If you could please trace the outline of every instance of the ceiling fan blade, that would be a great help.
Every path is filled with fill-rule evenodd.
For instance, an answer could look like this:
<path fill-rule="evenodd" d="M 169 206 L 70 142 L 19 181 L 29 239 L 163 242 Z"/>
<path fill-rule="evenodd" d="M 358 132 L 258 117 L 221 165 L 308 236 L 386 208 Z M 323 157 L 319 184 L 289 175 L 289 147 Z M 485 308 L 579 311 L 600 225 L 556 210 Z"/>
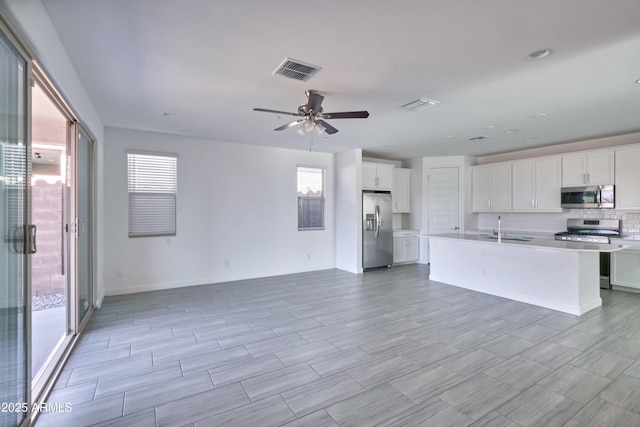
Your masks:
<path fill-rule="evenodd" d="M 324 131 L 328 134 L 334 134 L 338 132 L 338 130 L 334 127 L 330 125 L 330 124 L 323 120 L 317 120 L 317 123 L 321 124 L 325 129 Z"/>
<path fill-rule="evenodd" d="M 354 111 L 350 112 L 343 112 L 325 113 L 321 116 L 326 119 L 334 119 L 357 118 L 367 118 L 369 115 L 368 111 Z"/>
<path fill-rule="evenodd" d="M 289 128 L 299 124 L 305 121 L 305 119 L 299 119 L 294 121 L 279 127 L 274 129 L 276 131 L 281 131 Z"/>
<path fill-rule="evenodd" d="M 309 111 L 313 109 L 314 113 L 318 113 L 320 110 L 324 97 L 313 90 L 309 90 L 308 92 L 307 90 L 309 100 L 307 106 Z"/>
<path fill-rule="evenodd" d="M 284 115 L 300 116 L 300 114 L 298 113 L 294 113 L 281 111 L 268 109 L 259 108 L 255 108 L 253 109 L 254 111 L 263 112 L 272 113 Z"/>

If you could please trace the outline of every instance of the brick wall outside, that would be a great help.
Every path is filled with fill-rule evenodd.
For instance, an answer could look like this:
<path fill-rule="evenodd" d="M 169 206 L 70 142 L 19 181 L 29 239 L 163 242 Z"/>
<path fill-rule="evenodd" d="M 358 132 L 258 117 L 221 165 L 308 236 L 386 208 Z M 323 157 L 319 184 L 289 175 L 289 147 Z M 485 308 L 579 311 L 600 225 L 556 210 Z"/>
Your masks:
<path fill-rule="evenodd" d="M 37 228 L 37 250 L 32 259 L 32 295 L 44 295 L 64 291 L 66 278 L 62 273 L 63 251 L 63 239 L 64 235 L 63 224 L 63 197 L 64 185 L 60 182 L 50 184 L 43 180 L 37 180 L 33 186 L 33 204 L 32 219 Z"/>

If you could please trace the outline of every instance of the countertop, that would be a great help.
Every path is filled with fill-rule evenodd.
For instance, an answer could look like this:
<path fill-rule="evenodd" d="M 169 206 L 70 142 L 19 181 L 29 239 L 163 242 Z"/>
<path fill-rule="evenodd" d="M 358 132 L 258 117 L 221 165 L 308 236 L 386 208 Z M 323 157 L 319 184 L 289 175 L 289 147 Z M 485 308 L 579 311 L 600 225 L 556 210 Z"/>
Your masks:
<path fill-rule="evenodd" d="M 521 240 L 511 240 L 503 238 L 500 245 L 511 245 L 526 246 L 536 248 L 547 248 L 565 250 L 595 252 L 615 252 L 629 247 L 622 244 L 604 244 L 580 242 L 551 240 L 547 239 L 535 239 L 523 241 Z M 480 242 L 488 244 L 498 244 L 497 239 L 479 235 L 459 234 L 440 234 L 428 236 L 431 239 L 436 238 L 453 239 Z"/>

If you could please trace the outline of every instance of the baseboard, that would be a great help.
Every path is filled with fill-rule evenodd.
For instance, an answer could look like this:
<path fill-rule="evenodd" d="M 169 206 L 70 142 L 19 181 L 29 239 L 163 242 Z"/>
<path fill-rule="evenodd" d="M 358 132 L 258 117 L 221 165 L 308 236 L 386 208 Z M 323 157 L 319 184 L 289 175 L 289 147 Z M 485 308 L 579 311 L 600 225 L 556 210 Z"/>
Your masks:
<path fill-rule="evenodd" d="M 105 294 L 102 294 L 97 300 L 95 303 L 95 307 L 97 308 L 101 308 L 103 302 L 105 297 Z"/>

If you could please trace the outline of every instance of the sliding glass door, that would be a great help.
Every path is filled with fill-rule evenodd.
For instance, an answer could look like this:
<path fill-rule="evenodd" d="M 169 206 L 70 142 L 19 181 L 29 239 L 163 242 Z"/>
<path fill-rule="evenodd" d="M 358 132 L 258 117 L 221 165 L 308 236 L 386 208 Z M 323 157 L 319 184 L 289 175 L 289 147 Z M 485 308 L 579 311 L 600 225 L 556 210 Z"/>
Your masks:
<path fill-rule="evenodd" d="M 76 187 L 75 198 L 76 226 L 76 243 L 75 247 L 76 253 L 75 259 L 77 264 L 76 268 L 77 314 L 76 327 L 79 327 L 91 307 L 93 299 L 93 269 L 92 232 L 93 228 L 92 213 L 92 163 L 93 143 L 81 126 L 76 125 L 77 142 L 75 152 Z"/>
<path fill-rule="evenodd" d="M 29 311 L 30 299 L 28 294 L 30 273 L 29 253 L 33 251 L 35 228 L 30 225 L 30 202 L 28 115 L 29 107 L 28 78 L 30 74 L 30 64 L 25 55 L 17 50 L 12 42 L 0 30 L 0 403 L 4 405 L 0 411 L 0 426 L 16 426 L 26 417 L 25 410 L 30 401 L 29 333 Z"/>
<path fill-rule="evenodd" d="M 31 121 L 31 141 L 32 187 L 31 204 L 32 220 L 39 229 L 38 253 L 34 255 L 31 265 L 31 359 L 32 399 L 37 402 L 43 399 L 68 351 L 69 345 L 79 331 L 82 323 L 91 309 L 93 301 L 92 200 L 92 142 L 87 133 L 75 119 L 74 115 L 42 70 L 36 65 L 33 70 Z"/>
<path fill-rule="evenodd" d="M 88 319 L 93 305 L 93 141 L 51 82 L 14 37 L 0 17 L 0 406 L 0 427 L 18 426 L 31 417 L 33 404 L 44 402 L 79 332 Z M 36 228 L 39 234 L 36 246 Z"/>

